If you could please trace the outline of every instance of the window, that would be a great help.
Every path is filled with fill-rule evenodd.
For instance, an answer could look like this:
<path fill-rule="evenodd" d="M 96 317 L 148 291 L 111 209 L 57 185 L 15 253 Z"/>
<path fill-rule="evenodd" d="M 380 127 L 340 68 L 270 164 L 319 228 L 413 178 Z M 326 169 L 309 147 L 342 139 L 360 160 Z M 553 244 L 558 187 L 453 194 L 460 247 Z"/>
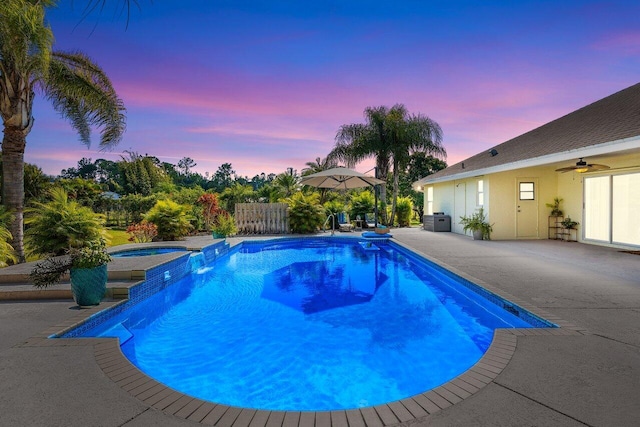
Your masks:
<path fill-rule="evenodd" d="M 432 186 L 427 188 L 426 196 L 427 208 L 426 214 L 428 215 L 432 215 L 433 213 L 433 188 Z"/>
<path fill-rule="evenodd" d="M 483 180 L 478 180 L 477 187 L 477 206 L 481 206 L 480 207 L 484 206 L 484 189 Z"/>
<path fill-rule="evenodd" d="M 519 199 L 522 200 L 535 200 L 534 186 L 534 182 L 521 182 L 519 185 Z"/>

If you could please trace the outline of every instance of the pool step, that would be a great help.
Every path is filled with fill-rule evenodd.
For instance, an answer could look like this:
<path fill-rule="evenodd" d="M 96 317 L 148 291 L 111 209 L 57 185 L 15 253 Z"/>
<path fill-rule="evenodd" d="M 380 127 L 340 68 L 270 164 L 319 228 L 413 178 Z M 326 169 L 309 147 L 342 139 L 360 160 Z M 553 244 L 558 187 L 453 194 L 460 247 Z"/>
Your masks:
<path fill-rule="evenodd" d="M 133 337 L 133 334 L 121 323 L 119 323 L 100 335 L 103 337 L 111 337 L 118 338 L 121 346 L 123 345 Z"/>

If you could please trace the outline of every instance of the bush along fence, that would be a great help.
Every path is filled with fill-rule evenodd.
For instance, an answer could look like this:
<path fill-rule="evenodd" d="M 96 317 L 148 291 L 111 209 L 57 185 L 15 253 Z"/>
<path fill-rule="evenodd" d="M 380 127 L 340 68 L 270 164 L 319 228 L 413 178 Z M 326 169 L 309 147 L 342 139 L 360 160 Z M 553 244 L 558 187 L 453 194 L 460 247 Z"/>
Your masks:
<path fill-rule="evenodd" d="M 287 211 L 289 206 L 285 203 L 237 203 L 235 206 L 235 219 L 238 234 L 284 234 L 289 233 L 289 227 Z"/>

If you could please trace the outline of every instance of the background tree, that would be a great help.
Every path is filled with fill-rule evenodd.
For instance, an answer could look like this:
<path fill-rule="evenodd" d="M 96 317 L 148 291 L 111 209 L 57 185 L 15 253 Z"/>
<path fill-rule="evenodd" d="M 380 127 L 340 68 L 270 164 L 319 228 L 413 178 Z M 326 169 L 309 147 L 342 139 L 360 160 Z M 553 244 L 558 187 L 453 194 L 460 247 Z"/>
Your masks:
<path fill-rule="evenodd" d="M 251 186 L 247 185 L 243 185 L 239 183 L 235 183 L 235 184 L 225 189 L 220 195 L 220 200 L 223 204 L 226 211 L 230 213 L 235 213 L 235 205 L 238 203 L 248 203 L 254 201 L 256 197 L 256 195 Z"/>
<path fill-rule="evenodd" d="M 279 199 L 284 198 L 289 198 L 299 190 L 299 184 L 300 178 L 298 175 L 296 170 L 292 168 L 287 168 L 287 170 L 276 177 L 273 182 L 273 186 Z"/>
<path fill-rule="evenodd" d="M 122 187 L 125 194 L 133 194 L 150 195 L 154 189 L 161 184 L 170 182 L 164 170 L 159 162 L 151 156 L 143 156 L 134 152 L 124 151 L 128 154 L 129 158 L 122 157 L 122 160 L 118 164 L 121 171 Z"/>
<path fill-rule="evenodd" d="M 447 166 L 446 162 L 433 156 L 427 154 L 423 152 L 414 152 L 410 157 L 408 165 L 402 172 L 399 177 L 399 195 L 412 198 L 413 208 L 417 217 L 421 220 L 424 214 L 424 193 L 413 189 L 412 184 L 420 179 L 446 168 Z"/>
<path fill-rule="evenodd" d="M 320 172 L 334 168 L 338 167 L 338 164 L 336 160 L 326 156 L 323 160 L 318 156 L 315 161 L 306 163 L 306 168 L 302 168 L 302 176 L 304 176 Z M 319 204 L 324 204 L 327 200 L 326 196 L 329 189 L 325 188 L 319 188 L 317 190 L 320 196 Z"/>
<path fill-rule="evenodd" d="M 407 166 L 412 153 L 421 152 L 437 156 L 446 157 L 446 152 L 442 144 L 442 132 L 440 126 L 434 121 L 425 116 L 409 114 L 403 104 L 397 104 L 390 108 L 384 106 L 376 107 L 366 107 L 365 112 L 366 124 L 348 124 L 341 127 L 336 136 L 336 145 L 329 155 L 330 158 L 342 160 L 351 168 L 361 161 L 371 157 L 375 158 L 378 178 L 386 181 L 391 168 L 396 171 L 394 175 L 391 217 L 386 224 L 392 224 L 394 219 L 398 192 L 398 172 Z M 386 187 L 384 184 L 381 188 L 381 200 L 386 203 Z"/>
<path fill-rule="evenodd" d="M 232 167 L 231 163 L 224 163 L 219 166 L 214 175 L 212 179 L 211 189 L 215 192 L 222 193 L 226 189 L 232 186 L 233 182 L 233 176 L 236 174 Z"/>
<path fill-rule="evenodd" d="M 178 161 L 178 168 L 182 171 L 185 176 L 187 176 L 191 174 L 191 169 L 197 165 L 197 164 L 192 158 L 188 157 L 183 157 L 182 159 Z"/>
<path fill-rule="evenodd" d="M 3 119 L 4 135 L 2 143 L 3 165 L 3 193 L 2 202 L 13 215 L 10 231 L 19 262 L 25 262 L 23 238 L 24 182 L 24 154 L 28 135 L 33 125 L 33 103 L 36 90 L 40 90 L 53 105 L 54 109 L 67 119 L 78 132 L 83 143 L 90 145 L 90 132 L 93 126 L 101 130 L 100 148 L 112 147 L 121 140 L 125 127 L 124 105 L 117 95 L 110 81 L 102 69 L 82 53 L 66 53 L 52 51 L 53 34 L 45 19 L 45 8 L 55 4 L 54 0 L 1 0 L 0 5 L 0 113 Z"/>

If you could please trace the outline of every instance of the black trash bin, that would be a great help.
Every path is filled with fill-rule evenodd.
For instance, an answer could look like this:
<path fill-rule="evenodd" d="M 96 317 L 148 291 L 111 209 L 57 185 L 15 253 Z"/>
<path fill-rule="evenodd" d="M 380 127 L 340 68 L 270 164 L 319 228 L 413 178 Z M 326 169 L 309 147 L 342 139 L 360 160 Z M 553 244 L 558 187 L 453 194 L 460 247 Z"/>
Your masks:
<path fill-rule="evenodd" d="M 432 215 L 424 215 L 423 222 L 423 228 L 428 231 L 437 232 L 451 232 L 451 217 L 448 215 L 446 215 L 442 212 L 436 212 Z"/>

